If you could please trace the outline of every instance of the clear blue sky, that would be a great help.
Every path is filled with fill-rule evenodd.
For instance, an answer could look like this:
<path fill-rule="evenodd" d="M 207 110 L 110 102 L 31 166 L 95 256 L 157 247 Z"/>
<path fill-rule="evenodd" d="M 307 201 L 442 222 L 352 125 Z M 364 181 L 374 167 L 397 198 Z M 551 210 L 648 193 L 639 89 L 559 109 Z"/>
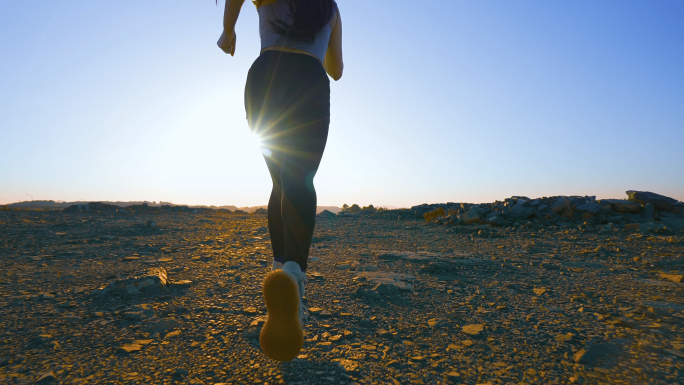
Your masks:
<path fill-rule="evenodd" d="M 404 206 L 445 201 L 487 202 L 515 195 L 542 196 L 565 194 L 623 197 L 626 189 L 650 190 L 684 200 L 684 4 L 679 0 L 647 1 L 339 1 L 344 25 L 345 74 L 341 80 L 332 84 L 332 123 L 327 149 L 315 181 L 320 205 L 365 204 Z M 212 1 L 58 1 L 0 1 L 0 139 L 0 204 L 30 199 L 79 200 L 160 200 L 191 204 L 265 205 L 270 192 L 270 177 L 244 119 L 243 92 L 247 70 L 259 52 L 257 13 L 247 1 L 237 26 L 238 41 L 235 57 L 225 55 L 214 44 L 221 32 L 223 4 Z"/>

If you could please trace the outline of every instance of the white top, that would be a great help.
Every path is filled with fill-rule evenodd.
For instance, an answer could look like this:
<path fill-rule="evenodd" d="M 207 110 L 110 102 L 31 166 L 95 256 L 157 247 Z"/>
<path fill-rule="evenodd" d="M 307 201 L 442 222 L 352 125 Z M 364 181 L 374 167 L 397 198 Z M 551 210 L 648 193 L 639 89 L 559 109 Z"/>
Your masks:
<path fill-rule="evenodd" d="M 313 42 L 309 42 L 295 39 L 290 39 L 276 33 L 273 29 L 271 23 L 278 19 L 287 24 L 292 23 L 293 18 L 290 12 L 290 8 L 285 0 L 278 0 L 269 4 L 263 4 L 257 8 L 259 16 L 261 46 L 262 52 L 265 48 L 274 47 L 284 47 L 308 52 L 323 62 L 333 28 L 336 21 L 337 3 L 333 2 L 335 6 L 331 20 L 319 31 L 315 34 L 315 38 Z"/>

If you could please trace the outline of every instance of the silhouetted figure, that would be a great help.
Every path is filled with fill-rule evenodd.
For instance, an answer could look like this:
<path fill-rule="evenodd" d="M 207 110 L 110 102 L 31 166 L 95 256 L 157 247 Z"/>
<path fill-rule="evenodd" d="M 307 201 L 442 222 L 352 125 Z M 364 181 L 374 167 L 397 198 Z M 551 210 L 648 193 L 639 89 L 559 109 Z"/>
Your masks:
<path fill-rule="evenodd" d="M 298 356 L 303 344 L 302 323 L 308 312 L 302 303 L 309 250 L 314 228 L 317 202 L 313 180 L 325 149 L 330 119 L 330 91 L 328 75 L 337 81 L 342 75 L 342 26 L 338 5 L 332 0 L 254 0 L 259 15 L 261 52 L 249 71 L 245 89 L 245 105 L 249 127 L 261 140 L 263 154 L 273 182 L 273 187 L 268 206 L 268 222 L 274 257 L 272 272 L 264 280 L 263 292 L 269 316 L 261 331 L 260 344 L 265 354 L 274 360 L 289 361 Z M 234 55 L 236 39 L 234 27 L 244 0 L 227 0 L 224 17 L 224 31 L 218 43 L 222 51 Z"/>

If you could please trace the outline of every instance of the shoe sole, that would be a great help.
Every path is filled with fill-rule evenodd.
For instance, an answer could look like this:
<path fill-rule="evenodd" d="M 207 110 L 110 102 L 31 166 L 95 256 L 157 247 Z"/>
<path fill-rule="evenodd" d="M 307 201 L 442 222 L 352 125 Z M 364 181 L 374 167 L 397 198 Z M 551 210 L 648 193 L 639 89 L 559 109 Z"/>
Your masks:
<path fill-rule="evenodd" d="M 297 357 L 303 346 L 303 332 L 299 316 L 299 290 L 297 285 L 287 273 L 281 270 L 276 270 L 268 274 L 264 281 L 263 288 L 263 294 L 268 313 L 267 319 L 261 330 L 259 339 L 261 348 L 266 356 L 276 361 L 291 361 Z"/>

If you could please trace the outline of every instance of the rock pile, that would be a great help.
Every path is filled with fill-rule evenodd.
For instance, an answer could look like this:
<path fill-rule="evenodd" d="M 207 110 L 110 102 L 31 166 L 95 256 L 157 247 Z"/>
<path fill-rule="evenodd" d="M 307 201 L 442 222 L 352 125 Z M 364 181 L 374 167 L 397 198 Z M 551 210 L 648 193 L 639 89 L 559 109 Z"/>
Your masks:
<path fill-rule="evenodd" d="M 483 230 L 493 227 L 538 226 L 593 226 L 605 231 L 622 228 L 667 233 L 674 233 L 684 230 L 684 203 L 662 195 L 649 192 L 627 190 L 628 199 L 603 199 L 597 200 L 595 196 L 558 196 L 533 199 L 523 196 L 516 196 L 486 204 L 451 203 L 439 204 L 423 204 L 406 209 L 392 210 L 371 213 L 363 210 L 349 210 L 341 212 L 338 216 L 376 215 L 398 217 L 402 219 L 423 219 L 429 223 L 444 225 L 454 225 L 471 226 L 477 230 Z"/>

